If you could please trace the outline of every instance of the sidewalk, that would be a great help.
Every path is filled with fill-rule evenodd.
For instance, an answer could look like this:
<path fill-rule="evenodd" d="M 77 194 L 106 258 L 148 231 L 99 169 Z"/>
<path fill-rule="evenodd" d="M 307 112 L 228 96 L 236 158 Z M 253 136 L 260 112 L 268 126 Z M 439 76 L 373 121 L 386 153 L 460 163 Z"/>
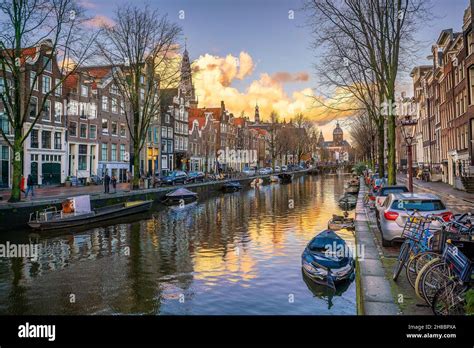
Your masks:
<path fill-rule="evenodd" d="M 413 178 L 413 183 L 414 187 L 436 194 L 446 196 L 452 199 L 461 199 L 469 203 L 474 204 L 474 194 L 459 190 L 455 189 L 449 185 L 445 183 L 441 182 L 427 182 Z M 406 175 L 401 174 L 397 174 L 397 182 L 404 184 L 407 184 L 408 182 Z"/>
<path fill-rule="evenodd" d="M 36 188 L 34 189 L 35 196 L 33 197 L 29 193 L 29 197 L 25 199 L 25 196 L 22 192 L 22 201 L 37 201 L 44 200 L 48 198 L 57 198 L 74 196 L 81 195 L 96 195 L 104 193 L 104 185 L 90 185 L 88 186 L 76 186 L 72 187 L 56 186 Z M 0 190 L 0 197 L 4 198 L 0 200 L 0 204 L 6 204 L 11 194 L 11 190 Z M 130 191 L 130 184 L 126 183 L 117 184 L 117 192 L 125 192 Z M 110 186 L 110 193 L 114 192 L 111 184 Z"/>

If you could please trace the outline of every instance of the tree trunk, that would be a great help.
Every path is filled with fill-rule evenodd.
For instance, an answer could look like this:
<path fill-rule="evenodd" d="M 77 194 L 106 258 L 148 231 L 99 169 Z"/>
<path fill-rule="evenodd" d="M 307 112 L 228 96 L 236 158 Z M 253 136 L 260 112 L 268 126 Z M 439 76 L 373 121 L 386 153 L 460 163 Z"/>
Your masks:
<path fill-rule="evenodd" d="M 15 129 L 14 133 L 15 137 L 13 145 L 13 165 L 12 184 L 12 188 L 11 195 L 8 202 L 17 202 L 21 201 L 21 192 L 20 188 L 22 172 L 22 161 L 23 155 L 22 157 L 23 147 L 21 141 L 21 129 Z"/>
<path fill-rule="evenodd" d="M 378 163 L 379 167 L 378 170 L 380 177 L 384 177 L 385 173 L 385 169 L 384 165 L 385 159 L 385 146 L 384 139 L 385 141 L 384 126 L 384 120 L 382 115 L 381 117 L 382 119 L 378 121 L 378 152 Z"/>
<path fill-rule="evenodd" d="M 134 159 L 133 164 L 134 172 L 132 185 L 132 189 L 134 190 L 138 190 L 140 185 L 139 186 L 140 180 L 140 152 L 138 144 L 134 143 Z"/>
<path fill-rule="evenodd" d="M 392 111 L 388 118 L 387 147 L 388 145 L 388 185 L 396 185 L 396 165 L 395 142 L 395 116 Z"/>

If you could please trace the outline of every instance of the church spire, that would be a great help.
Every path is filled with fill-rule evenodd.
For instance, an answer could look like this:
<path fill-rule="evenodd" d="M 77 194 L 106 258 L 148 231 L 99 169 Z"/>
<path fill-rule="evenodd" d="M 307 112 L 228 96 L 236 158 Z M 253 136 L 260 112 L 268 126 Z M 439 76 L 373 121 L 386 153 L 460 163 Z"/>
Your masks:
<path fill-rule="evenodd" d="M 197 105 L 195 97 L 195 92 L 192 80 L 192 74 L 191 65 L 187 48 L 187 38 L 185 38 L 185 45 L 182 59 L 181 68 L 181 79 L 179 87 L 179 93 L 180 97 L 184 97 L 185 101 L 189 101 L 192 107 Z"/>
<path fill-rule="evenodd" d="M 259 111 L 258 102 L 256 102 L 255 111 L 255 123 L 260 124 L 260 118 Z"/>

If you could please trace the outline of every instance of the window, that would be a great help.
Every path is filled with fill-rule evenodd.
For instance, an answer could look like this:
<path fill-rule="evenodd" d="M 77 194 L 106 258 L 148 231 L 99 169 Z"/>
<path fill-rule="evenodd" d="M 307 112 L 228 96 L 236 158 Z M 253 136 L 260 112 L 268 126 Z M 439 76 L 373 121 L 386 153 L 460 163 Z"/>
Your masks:
<path fill-rule="evenodd" d="M 125 104 L 123 100 L 121 101 L 120 102 L 121 114 L 125 114 Z"/>
<path fill-rule="evenodd" d="M 142 102 L 145 98 L 145 91 L 142 87 L 140 90 L 140 95 Z"/>
<path fill-rule="evenodd" d="M 50 92 L 51 90 L 51 77 L 47 76 L 43 76 L 42 83 L 42 92 L 45 94 Z"/>
<path fill-rule="evenodd" d="M 104 111 L 108 111 L 108 97 L 104 96 L 102 98 L 102 110 Z"/>
<path fill-rule="evenodd" d="M 126 145 L 122 144 L 120 146 L 120 161 L 125 161 L 125 146 Z"/>
<path fill-rule="evenodd" d="M 168 123 L 169 125 L 170 121 L 170 115 L 169 114 L 165 114 L 165 123 Z"/>
<path fill-rule="evenodd" d="M 55 79 L 55 94 L 58 98 L 59 97 L 62 95 L 62 84 L 60 79 Z"/>
<path fill-rule="evenodd" d="M 51 132 L 49 131 L 42 131 L 42 148 L 45 149 L 50 149 L 51 147 Z"/>
<path fill-rule="evenodd" d="M 173 138 L 173 129 L 172 127 L 168 127 L 168 134 L 167 138 Z"/>
<path fill-rule="evenodd" d="M 158 127 L 154 127 L 154 143 L 158 143 L 159 133 L 159 129 Z"/>
<path fill-rule="evenodd" d="M 42 119 L 47 121 L 51 121 L 51 102 L 50 100 L 46 100 L 43 107 L 43 110 L 42 115 L 43 113 Z"/>
<path fill-rule="evenodd" d="M 109 133 L 108 128 L 108 120 L 106 119 L 102 119 L 102 134 L 107 134 Z"/>
<path fill-rule="evenodd" d="M 85 103 L 81 102 L 80 104 L 79 102 L 79 110 L 80 118 L 83 119 L 87 119 L 87 113 L 86 109 L 87 107 L 87 103 Z"/>
<path fill-rule="evenodd" d="M 39 134 L 38 130 L 34 129 L 33 129 L 30 134 L 30 144 L 31 148 L 39 148 Z"/>
<path fill-rule="evenodd" d="M 29 111 L 29 117 L 32 118 L 36 118 L 38 110 L 38 100 L 36 97 L 32 97 L 30 98 Z"/>
<path fill-rule="evenodd" d="M 81 85 L 81 96 L 86 97 L 88 97 L 89 93 L 89 89 L 88 86 L 84 85 Z"/>
<path fill-rule="evenodd" d="M 89 130 L 89 138 L 92 139 L 96 139 L 97 135 L 97 129 L 96 125 L 90 125 Z"/>
<path fill-rule="evenodd" d="M 121 124 L 120 127 L 120 136 L 122 137 L 126 137 L 126 126 L 125 124 Z"/>
<path fill-rule="evenodd" d="M 5 134 L 9 134 L 10 132 L 10 127 L 9 122 L 7 117 L 4 113 L 0 113 L 0 129 L 2 129 Z"/>
<path fill-rule="evenodd" d="M 166 138 L 167 136 L 167 127 L 162 126 L 162 131 L 161 129 L 162 137 L 162 138 Z"/>
<path fill-rule="evenodd" d="M 90 118 L 95 119 L 97 116 L 97 105 L 94 103 L 90 103 L 89 106 L 89 114 Z"/>
<path fill-rule="evenodd" d="M 85 124 L 80 124 L 80 138 L 87 138 L 87 125 Z"/>
<path fill-rule="evenodd" d="M 118 106 L 116 98 L 111 98 L 112 109 L 112 113 L 118 113 Z"/>
<path fill-rule="evenodd" d="M 76 137 L 77 135 L 77 122 L 70 122 L 69 124 L 68 133 L 69 131 L 69 136 L 71 136 Z"/>
<path fill-rule="evenodd" d="M 101 157 L 102 161 L 108 161 L 108 149 L 107 144 L 103 143 L 102 145 L 101 152 Z"/>
<path fill-rule="evenodd" d="M 79 145 L 78 154 L 78 169 L 81 170 L 87 170 L 87 154 L 88 150 L 87 149 L 87 145 Z"/>
<path fill-rule="evenodd" d="M 170 153 L 174 152 L 173 151 L 173 142 L 172 140 L 168 140 L 167 144 L 168 150 L 167 152 Z"/>
<path fill-rule="evenodd" d="M 111 124 L 111 128 L 112 128 L 111 132 L 113 136 L 117 136 L 118 135 L 117 122 L 112 122 Z"/>
<path fill-rule="evenodd" d="M 62 147 L 61 132 L 55 132 L 54 137 L 54 148 L 57 150 L 61 150 Z"/>
<path fill-rule="evenodd" d="M 166 140 L 162 140 L 161 145 L 161 149 L 162 153 L 163 153 L 167 152 L 166 145 L 167 147 L 166 143 L 167 144 Z"/>
<path fill-rule="evenodd" d="M 111 144 L 111 161 L 117 161 L 117 145 L 115 144 Z"/>
<path fill-rule="evenodd" d="M 48 72 L 52 72 L 52 59 L 49 57 L 44 56 L 43 58 L 44 70 L 44 71 Z"/>
<path fill-rule="evenodd" d="M 38 91 L 38 80 L 36 78 L 36 72 L 32 71 L 30 71 L 30 88 L 35 91 Z"/>
<path fill-rule="evenodd" d="M 73 100 L 69 102 L 68 109 L 69 115 L 78 115 L 79 113 L 79 106 L 78 102 Z"/>
<path fill-rule="evenodd" d="M 57 123 L 61 123 L 62 105 L 62 103 L 60 102 L 55 102 L 55 108 L 54 117 L 54 121 Z"/>
<path fill-rule="evenodd" d="M 117 95 L 119 94 L 119 90 L 118 88 L 115 84 L 111 86 L 110 93 L 113 94 Z"/>

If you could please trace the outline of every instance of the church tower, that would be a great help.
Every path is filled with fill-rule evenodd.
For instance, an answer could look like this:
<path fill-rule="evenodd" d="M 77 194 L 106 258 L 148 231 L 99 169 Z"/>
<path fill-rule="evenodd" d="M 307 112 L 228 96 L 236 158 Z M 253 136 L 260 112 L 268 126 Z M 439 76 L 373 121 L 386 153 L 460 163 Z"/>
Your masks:
<path fill-rule="evenodd" d="M 184 97 L 185 101 L 189 101 L 191 107 L 197 107 L 197 102 L 195 96 L 195 90 L 192 81 L 192 73 L 190 61 L 186 43 L 185 44 L 185 49 L 183 53 L 182 61 L 181 66 L 181 78 L 179 86 L 179 96 Z"/>
<path fill-rule="evenodd" d="M 260 120 L 259 109 L 258 104 L 256 104 L 255 109 L 255 122 L 256 124 L 260 124 Z"/>
<path fill-rule="evenodd" d="M 339 122 L 337 122 L 336 125 L 336 127 L 333 132 L 333 141 L 335 146 L 340 146 L 343 141 L 343 131 L 339 124 Z"/>

